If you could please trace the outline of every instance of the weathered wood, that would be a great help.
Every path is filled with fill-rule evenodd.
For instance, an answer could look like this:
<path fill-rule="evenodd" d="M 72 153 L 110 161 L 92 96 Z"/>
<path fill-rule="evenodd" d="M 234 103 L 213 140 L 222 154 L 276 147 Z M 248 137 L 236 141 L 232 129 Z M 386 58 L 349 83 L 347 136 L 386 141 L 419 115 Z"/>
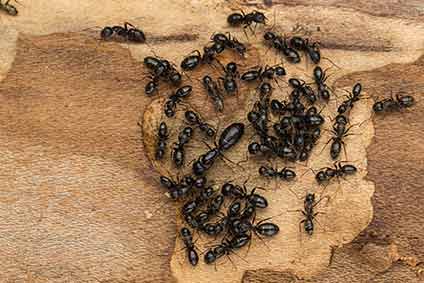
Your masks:
<path fill-rule="evenodd" d="M 139 128 L 137 124 L 148 101 L 142 93 L 144 71 L 139 61 L 153 49 L 159 55 L 178 61 L 185 54 L 202 46 L 213 31 L 234 31 L 226 26 L 225 18 L 230 10 L 227 1 L 156 1 L 152 4 L 144 1 L 111 1 L 103 5 L 91 0 L 83 3 L 72 1 L 49 2 L 43 1 L 24 3 L 17 18 L 0 15 L 2 25 L 0 77 L 0 116 L 3 122 L 0 128 L 0 148 L 2 152 L 0 203 L 1 258 L 0 278 L 7 282 L 152 282 L 167 282 L 171 280 L 169 264 L 175 237 L 175 212 L 152 178 L 155 174 L 143 152 Z M 420 267 L 409 267 L 422 261 L 422 220 L 419 210 L 423 200 L 422 186 L 422 115 L 413 116 L 423 110 L 421 101 L 411 113 L 375 120 L 376 136 L 368 151 L 369 178 L 377 184 L 374 201 L 375 217 L 369 228 L 351 244 L 342 249 L 336 249 L 330 268 L 307 282 L 375 282 L 418 282 L 419 278 L 413 273 Z M 423 4 L 418 1 L 273 1 L 280 31 L 290 32 L 294 26 L 300 25 L 326 48 L 324 53 L 341 67 L 340 75 L 367 70 L 339 81 L 339 86 L 350 85 L 355 79 L 362 79 L 368 95 L 387 96 L 391 81 L 395 92 L 407 81 L 407 90 L 419 96 L 423 89 L 423 58 L 411 64 L 421 53 L 424 41 Z M 103 44 L 92 39 L 98 36 L 94 27 L 121 23 L 126 20 L 141 26 L 154 40 L 150 46 Z M 365 251 L 380 251 L 369 244 L 385 247 L 392 243 L 397 247 L 399 262 L 382 272 L 377 259 L 364 259 Z M 284 282 L 281 273 L 253 271 L 245 273 L 244 282 Z M 251 9 L 265 7 L 260 1 L 232 3 L 231 9 Z M 13 47 L 18 32 L 35 35 L 52 33 L 57 31 L 68 32 L 40 37 L 22 36 Z M 394 149 L 405 144 L 405 136 L 410 138 L 406 150 Z M 269 21 L 273 22 L 273 10 L 268 8 Z M 87 29 L 83 34 L 69 32 Z M 283 278 L 295 278 L 289 274 Z"/>

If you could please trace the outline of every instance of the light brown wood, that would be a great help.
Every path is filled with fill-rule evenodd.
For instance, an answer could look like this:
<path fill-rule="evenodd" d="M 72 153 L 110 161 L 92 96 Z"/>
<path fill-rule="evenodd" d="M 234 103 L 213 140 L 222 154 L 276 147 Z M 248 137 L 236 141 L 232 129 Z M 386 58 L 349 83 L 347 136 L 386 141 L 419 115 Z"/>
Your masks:
<path fill-rule="evenodd" d="M 100 4 L 91 0 L 83 3 L 34 1 L 16 5 L 20 12 L 18 18 L 0 14 L 2 26 L 0 74 L 0 116 L 3 122 L 0 128 L 0 147 L 2 152 L 0 214 L 1 271 L 0 278 L 6 282 L 168 282 L 172 280 L 169 265 L 175 238 L 175 208 L 162 193 L 154 179 L 157 175 L 144 154 L 138 124 L 149 101 L 143 94 L 145 71 L 139 61 L 153 49 L 158 54 L 177 62 L 187 53 L 202 46 L 213 31 L 234 31 L 226 26 L 225 17 L 233 9 L 266 8 L 260 1 L 231 2 L 213 1 L 111 1 Z M 377 211 L 370 227 L 349 246 L 335 250 L 330 267 L 310 280 L 317 282 L 419 282 L 419 262 L 423 262 L 422 221 L 419 208 L 424 198 L 422 190 L 422 114 L 422 104 L 419 100 L 417 107 L 407 113 L 375 120 L 376 136 L 368 150 L 369 178 L 377 184 L 373 203 Z M 322 43 L 324 54 L 340 66 L 339 76 L 348 75 L 337 82 L 338 87 L 348 86 L 358 79 L 363 83 L 366 93 L 373 96 L 388 96 L 391 88 L 395 93 L 400 88 L 419 97 L 423 90 L 423 59 L 416 61 L 422 53 L 424 38 L 422 3 L 418 1 L 313 1 L 274 1 L 274 5 L 265 11 L 272 23 L 275 9 L 278 30 L 289 33 L 297 24 Z M 126 20 L 142 27 L 155 41 L 149 46 L 103 43 L 97 40 L 96 26 L 117 24 Z M 282 282 L 301 281 L 289 274 L 267 270 L 246 272 L 243 279 L 247 282 Z M 405 137 L 410 137 L 407 150 L 395 149 L 405 144 Z M 396 247 L 398 256 L 390 257 L 392 245 Z M 380 264 L 397 258 L 393 264 Z M 376 259 L 367 257 L 375 253 Z"/>

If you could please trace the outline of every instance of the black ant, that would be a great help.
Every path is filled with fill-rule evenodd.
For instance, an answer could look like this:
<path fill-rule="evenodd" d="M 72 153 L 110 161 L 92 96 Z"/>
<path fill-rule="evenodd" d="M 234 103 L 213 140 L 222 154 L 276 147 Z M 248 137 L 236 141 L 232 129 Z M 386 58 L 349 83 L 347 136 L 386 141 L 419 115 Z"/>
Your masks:
<path fill-rule="evenodd" d="M 357 168 L 353 165 L 349 164 L 343 165 L 341 165 L 342 161 L 337 161 L 335 162 L 334 163 L 333 168 L 327 167 L 321 168 L 319 172 L 318 173 L 317 172 L 315 177 L 316 181 L 320 184 L 330 181 L 332 178 L 337 177 L 337 178 L 355 174 L 357 172 Z"/>
<path fill-rule="evenodd" d="M 415 101 L 413 96 L 407 95 L 401 95 L 397 94 L 394 99 L 393 97 L 384 99 L 376 102 L 373 106 L 373 110 L 375 113 L 379 113 L 391 111 L 399 111 L 402 109 L 408 108 L 414 105 Z"/>
<path fill-rule="evenodd" d="M 194 126 L 198 126 L 201 131 L 205 133 L 208 137 L 212 137 L 215 136 L 216 132 L 214 128 L 210 125 L 202 120 L 196 112 L 189 110 L 185 112 L 185 118 L 187 122 Z"/>
<path fill-rule="evenodd" d="M 184 147 L 190 140 L 193 134 L 193 129 L 190 127 L 185 127 L 179 134 L 178 138 L 178 142 L 174 144 L 174 147 L 171 155 L 175 165 L 178 168 L 182 166 L 184 162 L 185 158 L 185 154 Z"/>
<path fill-rule="evenodd" d="M 168 177 L 164 176 L 160 176 L 160 183 L 164 188 L 168 189 L 171 198 L 175 200 L 186 196 L 192 189 L 195 182 L 195 179 L 191 176 L 189 175 L 184 177 L 180 180 L 175 181 L 172 179 Z"/>
<path fill-rule="evenodd" d="M 288 62 L 295 64 L 299 63 L 301 60 L 299 53 L 294 49 L 289 46 L 286 39 L 279 35 L 271 31 L 269 31 L 264 34 L 264 39 L 267 44 L 271 47 L 272 47 L 279 52 L 281 52 L 285 57 Z"/>
<path fill-rule="evenodd" d="M 206 264 L 210 264 L 214 262 L 221 257 L 225 255 L 229 255 L 230 253 L 234 253 L 233 250 L 238 249 L 246 245 L 250 242 L 251 238 L 250 236 L 244 234 L 242 235 L 237 235 L 230 239 L 226 238 L 224 238 L 220 244 L 216 246 L 212 249 L 210 249 L 206 252 L 204 256 L 204 260 Z"/>
<path fill-rule="evenodd" d="M 233 197 L 237 199 L 244 199 L 250 204 L 257 208 L 265 208 L 268 206 L 268 202 L 265 197 L 255 193 L 255 192 L 257 188 L 254 188 L 249 194 L 245 185 L 247 181 L 243 184 L 243 186 L 234 185 L 230 182 L 224 183 L 221 189 L 221 193 L 225 196 L 229 196 Z"/>
<path fill-rule="evenodd" d="M 329 88 L 325 83 L 325 82 L 328 78 L 328 76 L 326 76 L 325 71 L 323 71 L 321 67 L 317 66 L 316 66 L 313 71 L 314 77 L 315 82 L 318 88 L 318 96 L 324 100 L 327 101 L 330 99 L 330 95 Z"/>
<path fill-rule="evenodd" d="M 238 26 L 243 25 L 243 27 L 244 33 L 246 28 L 249 28 L 254 34 L 254 32 L 251 27 L 252 24 L 255 23 L 255 29 L 258 24 L 263 24 L 265 25 L 267 20 L 266 16 L 261 12 L 257 11 L 253 11 L 247 14 L 245 14 L 242 10 L 241 13 L 235 13 L 231 14 L 227 17 L 227 21 L 229 25 L 234 26 Z"/>
<path fill-rule="evenodd" d="M 150 56 L 144 58 L 144 64 L 147 68 L 153 72 L 150 77 L 152 79 L 145 85 L 145 94 L 150 95 L 154 94 L 157 90 L 159 81 L 161 79 L 169 82 L 174 85 L 178 85 L 181 83 L 182 77 L 180 73 L 176 69 L 169 61 L 157 58 Z"/>
<path fill-rule="evenodd" d="M 178 103 L 181 102 L 182 98 L 185 98 L 191 94 L 192 90 L 192 86 L 188 85 L 185 85 L 176 90 L 174 94 L 171 95 L 165 103 L 164 108 L 164 112 L 167 117 L 173 117 L 175 114 L 175 110 Z"/>
<path fill-rule="evenodd" d="M 146 37 L 142 31 L 131 24 L 125 21 L 124 26 L 125 27 L 117 26 L 110 27 L 108 26 L 104 27 L 101 32 L 100 35 L 103 40 L 107 40 L 111 39 L 114 34 L 118 35 L 120 37 L 132 42 L 140 43 L 144 43 L 146 41 Z"/>
<path fill-rule="evenodd" d="M 222 152 L 227 150 L 234 146 L 235 144 L 239 142 L 244 133 L 245 127 L 243 123 L 233 123 L 223 130 L 220 136 L 218 143 L 215 148 L 211 149 L 207 152 L 199 157 L 193 164 L 192 168 L 194 174 L 199 176 L 204 174 L 214 163 L 214 162 L 219 155 L 222 155 Z"/>
<path fill-rule="evenodd" d="M 275 78 L 275 76 L 280 77 L 286 75 L 286 71 L 283 67 L 276 65 L 278 66 L 269 66 L 261 67 L 247 71 L 241 75 L 241 80 L 247 82 L 258 81 L 262 82 L 266 79 L 270 80 Z"/>
<path fill-rule="evenodd" d="M 223 87 L 226 92 L 226 93 L 231 95 L 238 91 L 238 87 L 237 84 L 236 79 L 239 75 L 237 65 L 235 62 L 230 62 L 224 67 L 223 68 L 224 72 L 224 76 L 219 78 L 220 81 L 222 81 Z"/>
<path fill-rule="evenodd" d="M 215 43 L 211 46 L 217 53 L 221 53 L 225 48 L 231 49 L 235 51 L 240 55 L 243 57 L 246 52 L 247 49 L 245 45 L 237 40 L 234 36 L 233 38 L 229 33 L 228 36 L 227 36 L 221 33 L 217 33 L 219 34 L 214 34 L 211 38 L 211 40 Z"/>
<path fill-rule="evenodd" d="M 298 210 L 306 217 L 299 224 L 299 231 L 301 228 L 301 224 L 304 223 L 304 229 L 307 234 L 311 236 L 313 234 L 314 228 L 314 222 L 313 222 L 315 218 L 320 212 L 314 212 L 314 209 L 322 199 L 318 201 L 315 200 L 315 194 L 311 193 L 307 193 L 304 202 L 304 210 Z"/>
<path fill-rule="evenodd" d="M 180 234 L 186 250 L 187 252 L 187 257 L 189 262 L 192 266 L 196 266 L 199 258 L 197 253 L 195 249 L 195 245 L 193 242 L 192 235 L 189 229 L 185 227 L 184 227 L 180 230 Z"/>
<path fill-rule="evenodd" d="M 289 84 L 293 89 L 292 94 L 291 92 L 292 97 L 296 98 L 300 96 L 301 95 L 303 95 L 310 104 L 314 104 L 316 102 L 317 98 L 312 88 L 303 81 L 295 78 L 291 78 L 288 80 Z"/>
<path fill-rule="evenodd" d="M 156 150 L 155 155 L 155 159 L 158 160 L 162 159 L 165 153 L 166 147 L 166 142 L 168 138 L 169 132 L 168 133 L 168 128 L 165 122 L 161 122 L 158 129 Z"/>
<path fill-rule="evenodd" d="M 222 93 L 218 85 L 210 76 L 207 75 L 203 77 L 202 82 L 203 85 L 208 95 L 213 101 L 215 108 L 216 111 L 221 112 L 224 110 L 224 104 L 223 100 Z"/>
<path fill-rule="evenodd" d="M 261 176 L 271 178 L 278 178 L 282 180 L 289 181 L 293 180 L 296 176 L 296 172 L 286 167 L 282 168 L 284 169 L 279 170 L 269 166 L 261 166 L 258 171 Z"/>
<path fill-rule="evenodd" d="M 360 96 L 359 98 L 362 88 L 362 87 L 360 83 L 356 83 L 353 87 L 352 92 L 348 97 L 348 99 L 343 102 L 342 103 L 338 108 L 338 110 L 337 110 L 339 114 L 343 114 L 349 111 L 353 108 L 354 104 L 354 102 L 356 102 L 360 100 Z"/>
<path fill-rule="evenodd" d="M 331 141 L 332 141 L 331 145 L 330 154 L 331 158 L 334 160 L 338 158 L 340 154 L 342 147 L 343 147 L 345 154 L 345 156 L 347 156 L 345 143 L 342 139 L 353 134 L 349 134 L 349 131 L 352 126 L 347 128 L 348 119 L 343 115 L 339 114 L 336 118 L 336 122 L 334 123 L 333 128 L 331 131 L 333 135 L 323 148 Z"/>
<path fill-rule="evenodd" d="M 290 39 L 290 45 L 295 49 L 300 51 L 304 51 L 305 53 L 309 55 L 310 58 L 313 63 L 318 64 L 320 61 L 321 57 L 320 53 L 319 44 L 318 42 L 314 42 L 310 45 L 309 39 L 304 39 L 298 36 L 295 36 Z"/>
<path fill-rule="evenodd" d="M 1 0 L 0 1 L 0 10 L 2 10 L 6 12 L 8 14 L 12 16 L 16 16 L 18 13 L 18 11 L 14 5 L 9 4 L 10 0 L 8 0 L 4 3 L 1 3 Z"/>

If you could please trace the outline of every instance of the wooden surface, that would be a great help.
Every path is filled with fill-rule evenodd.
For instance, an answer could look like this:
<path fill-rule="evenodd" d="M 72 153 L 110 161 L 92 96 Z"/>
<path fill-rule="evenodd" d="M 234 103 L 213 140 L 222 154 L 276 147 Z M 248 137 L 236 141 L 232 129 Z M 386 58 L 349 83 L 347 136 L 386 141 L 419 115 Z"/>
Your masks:
<path fill-rule="evenodd" d="M 71 1 L 52 3 L 32 1 L 19 8 L 21 16 L 14 18 L 1 14 L 2 31 L 1 54 L 0 116 L 3 122 L 0 127 L 1 171 L 0 214 L 1 272 L 0 278 L 5 282 L 171 282 L 169 263 L 175 239 L 175 214 L 172 204 L 160 193 L 154 180 L 156 176 L 142 150 L 140 130 L 136 124 L 149 100 L 142 95 L 144 70 L 139 60 L 152 51 L 146 46 L 103 44 L 93 38 L 98 34 L 84 29 L 131 20 L 159 40 L 152 44 L 158 54 L 179 62 L 183 55 L 203 45 L 212 31 L 225 30 L 225 16 L 236 4 L 217 1 L 192 1 L 188 2 L 166 1 L 139 3 L 132 1 L 112 1 L 100 7 L 94 0 L 78 4 Z M 423 148 L 421 144 L 424 107 L 420 99 L 424 89 L 424 58 L 419 58 L 424 44 L 423 3 L 419 1 L 362 1 L 314 1 L 274 1 L 275 5 L 267 10 L 271 18 L 275 8 L 280 29 L 288 31 L 297 24 L 301 24 L 322 42 L 325 54 L 342 67 L 336 86 L 350 85 L 360 79 L 369 95 L 382 97 L 401 90 L 416 95 L 418 105 L 408 112 L 374 120 L 375 137 L 368 149 L 368 179 L 377 184 L 373 202 L 375 213 L 372 223 L 353 243 L 336 249 L 328 268 L 306 282 L 420 282 L 420 264 L 423 260 L 423 222 L 420 209 L 424 200 L 423 185 Z M 289 273 L 264 270 L 244 273 L 243 282 L 303 282 Z M 240 7 L 261 8 L 252 1 L 247 1 Z M 93 15 L 87 16 L 86 10 L 92 11 Z"/>

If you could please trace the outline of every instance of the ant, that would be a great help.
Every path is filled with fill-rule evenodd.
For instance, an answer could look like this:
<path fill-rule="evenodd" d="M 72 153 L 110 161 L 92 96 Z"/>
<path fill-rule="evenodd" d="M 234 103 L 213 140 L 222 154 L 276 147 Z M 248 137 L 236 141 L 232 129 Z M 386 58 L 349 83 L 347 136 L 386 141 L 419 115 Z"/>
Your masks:
<path fill-rule="evenodd" d="M 295 78 L 291 78 L 288 80 L 289 84 L 293 89 L 292 94 L 291 92 L 292 97 L 296 98 L 303 94 L 303 95 L 310 104 L 314 104 L 316 102 L 317 98 L 312 88 L 303 81 Z"/>
<path fill-rule="evenodd" d="M 337 178 L 355 174 L 357 172 L 357 168 L 353 165 L 349 164 L 343 165 L 341 165 L 342 161 L 337 161 L 333 163 L 333 168 L 327 167 L 321 168 L 319 172 L 317 173 L 315 177 L 316 181 L 320 184 L 330 181 L 333 177 L 337 177 Z"/>
<path fill-rule="evenodd" d="M 210 264 L 214 262 L 221 257 L 225 255 L 229 255 L 230 253 L 234 253 L 234 249 L 239 249 L 249 243 L 251 239 L 251 237 L 247 235 L 237 235 L 230 239 L 226 238 L 225 238 L 220 242 L 222 243 L 216 246 L 212 249 L 212 248 L 207 251 L 204 256 L 204 260 L 206 264 Z"/>
<path fill-rule="evenodd" d="M 290 39 L 290 45 L 295 49 L 300 51 L 304 51 L 305 53 L 309 55 L 310 58 L 313 63 L 318 64 L 320 61 L 321 57 L 320 53 L 319 44 L 318 42 L 314 42 L 310 45 L 309 39 L 305 39 L 298 36 L 295 36 Z"/>
<path fill-rule="evenodd" d="M 18 13 L 18 11 L 14 5 L 9 4 L 10 0 L 8 0 L 4 3 L 1 3 L 1 0 L 0 1 L 0 10 L 2 10 L 6 12 L 8 14 L 12 16 L 16 16 Z"/>
<path fill-rule="evenodd" d="M 326 101 L 327 101 L 330 99 L 330 95 L 329 88 L 325 83 L 325 82 L 328 78 L 328 76 L 326 76 L 325 71 L 323 71 L 321 67 L 317 66 L 316 66 L 313 71 L 314 77 L 315 82 L 318 88 L 318 96 Z"/>
<path fill-rule="evenodd" d="M 272 47 L 279 52 L 282 52 L 288 62 L 295 64 L 299 63 L 301 61 L 299 53 L 294 49 L 290 47 L 287 43 L 287 40 L 280 35 L 277 34 L 271 31 L 269 31 L 264 34 L 264 39 L 267 44 L 271 47 Z"/>
<path fill-rule="evenodd" d="M 376 102 L 373 106 L 373 110 L 375 113 L 379 113 L 391 111 L 399 111 L 402 109 L 408 108 L 414 105 L 415 101 L 413 96 L 407 95 L 401 95 L 397 94 L 394 99 L 393 97 L 384 99 Z"/>
<path fill-rule="evenodd" d="M 192 91 L 192 86 L 188 85 L 185 85 L 176 90 L 174 94 L 171 95 L 165 103 L 164 107 L 164 111 L 165 115 L 169 118 L 175 116 L 175 110 L 178 103 L 181 102 L 181 99 L 186 97 L 190 95 Z"/>
<path fill-rule="evenodd" d="M 296 173 L 292 170 L 285 167 L 279 171 L 279 170 L 269 166 L 261 166 L 258 171 L 261 176 L 271 178 L 279 178 L 282 180 L 289 181 L 293 180 L 296 176 Z"/>
<path fill-rule="evenodd" d="M 172 154 L 172 158 L 176 167 L 179 168 L 183 165 L 185 157 L 184 147 L 190 140 L 193 134 L 193 129 L 190 127 L 185 127 L 179 134 L 177 143 L 175 143 Z"/>
<path fill-rule="evenodd" d="M 154 94 L 157 90 L 159 80 L 162 79 L 169 82 L 174 85 L 178 85 L 181 83 L 182 77 L 181 75 L 169 61 L 157 58 L 150 56 L 144 57 L 144 64 L 147 68 L 153 72 L 150 76 L 151 80 L 146 84 L 145 89 L 145 94 L 150 95 Z"/>
<path fill-rule="evenodd" d="M 247 38 L 247 35 L 245 31 L 246 28 L 249 28 L 252 32 L 254 35 L 254 30 L 252 30 L 251 26 L 254 22 L 255 24 L 255 29 L 258 24 L 262 24 L 265 25 L 267 20 L 266 16 L 261 12 L 255 10 L 247 14 L 245 14 L 242 10 L 241 13 L 234 13 L 230 14 L 227 18 L 227 21 L 230 26 L 238 26 L 243 25 L 243 30 L 245 33 Z"/>
<path fill-rule="evenodd" d="M 234 185 L 230 182 L 228 182 L 224 183 L 221 189 L 221 192 L 224 196 L 233 197 L 237 199 L 244 199 L 250 204 L 257 208 L 265 208 L 268 206 L 268 202 L 265 197 L 255 193 L 255 192 L 257 188 L 254 188 L 249 194 L 245 185 L 247 181 L 243 184 L 243 186 Z"/>
<path fill-rule="evenodd" d="M 208 95 L 213 101 L 215 108 L 216 111 L 221 112 L 224 110 L 224 104 L 221 90 L 219 89 L 218 85 L 210 76 L 206 75 L 202 78 L 202 83 Z"/>
<path fill-rule="evenodd" d="M 334 123 L 333 128 L 331 132 L 333 135 L 324 147 L 327 146 L 330 141 L 332 141 L 330 152 L 330 155 L 333 160 L 337 159 L 340 154 L 342 146 L 343 147 L 345 155 L 346 156 L 347 156 L 345 143 L 342 139 L 353 134 L 349 134 L 349 130 L 353 127 L 351 126 L 347 128 L 346 126 L 348 122 L 348 118 L 344 116 L 339 114 L 336 118 L 336 122 Z"/>
<path fill-rule="evenodd" d="M 258 69 L 254 69 L 247 71 L 241 75 L 241 80 L 247 82 L 258 81 L 262 82 L 266 79 L 274 79 L 274 75 L 280 77 L 286 75 L 286 72 L 284 68 L 280 66 L 276 65 L 277 66 L 268 66 L 268 65 L 264 67 L 259 67 Z"/>
<path fill-rule="evenodd" d="M 304 223 L 304 229 L 307 234 L 311 236 L 313 235 L 314 227 L 314 223 L 313 221 L 315 218 L 320 212 L 314 212 L 314 208 L 318 205 L 322 198 L 318 201 L 315 200 L 315 194 L 311 193 L 307 193 L 304 202 L 304 210 L 298 210 L 306 217 L 300 222 L 299 223 L 299 231 L 301 228 L 301 224 Z"/>
<path fill-rule="evenodd" d="M 187 257 L 189 262 L 192 266 L 196 266 L 199 258 L 197 253 L 195 249 L 195 245 L 193 242 L 192 235 L 189 229 L 185 227 L 184 227 L 180 230 L 180 234 L 186 250 L 187 252 Z"/>
<path fill-rule="evenodd" d="M 212 137 L 215 136 L 216 132 L 211 125 L 203 121 L 202 120 L 196 112 L 189 110 L 185 112 L 185 117 L 187 122 L 193 125 L 194 125 L 198 126 L 201 131 L 205 133 L 208 137 Z"/>
<path fill-rule="evenodd" d="M 155 159 L 158 160 L 162 159 L 165 153 L 166 147 L 166 142 L 168 138 L 169 134 L 167 125 L 165 122 L 161 122 L 159 126 L 158 131 L 157 137 L 158 137 L 157 141 L 157 145 L 155 155 Z"/>
<path fill-rule="evenodd" d="M 233 123 L 224 129 L 220 136 L 218 143 L 215 148 L 210 149 L 209 151 L 202 155 L 194 162 L 192 167 L 193 169 L 193 173 L 198 176 L 203 175 L 214 163 L 214 162 L 219 155 L 222 155 L 222 152 L 227 150 L 234 146 L 235 144 L 239 142 L 244 133 L 245 125 L 242 123 Z"/>
<path fill-rule="evenodd" d="M 132 42 L 141 43 L 145 43 L 146 39 L 144 32 L 131 24 L 125 21 L 124 26 L 125 27 L 117 26 L 110 27 L 108 26 L 104 27 L 101 32 L 100 35 L 103 40 L 107 40 L 111 39 L 114 34 L 118 35 L 120 37 Z"/>
<path fill-rule="evenodd" d="M 232 49 L 233 50 L 243 57 L 246 52 L 247 49 L 245 45 L 237 40 L 236 38 L 231 36 L 228 32 L 228 36 L 225 35 L 221 33 L 219 33 L 217 34 L 212 35 L 211 39 L 214 43 L 212 46 L 216 53 L 220 53 L 226 48 Z"/>
<path fill-rule="evenodd" d="M 194 70 L 195 68 L 201 64 L 210 64 L 215 60 L 219 62 L 217 58 L 216 59 L 216 55 L 220 53 L 224 50 L 225 46 L 221 43 L 220 42 L 216 42 L 211 46 L 205 46 L 203 49 L 204 52 L 203 55 L 199 52 L 201 51 L 196 50 L 191 53 L 194 55 L 190 55 L 184 58 L 180 65 L 183 70 L 188 71 Z"/>
<path fill-rule="evenodd" d="M 191 191 L 196 180 L 191 176 L 189 175 L 184 177 L 180 180 L 175 181 L 172 179 L 168 177 L 164 176 L 160 176 L 160 184 L 168 190 L 172 199 L 176 200 L 185 196 Z"/>
<path fill-rule="evenodd" d="M 224 76 L 219 78 L 219 80 L 223 82 L 223 87 L 227 94 L 232 95 L 239 90 L 238 89 L 237 83 L 235 79 L 239 76 L 237 65 L 235 62 L 230 62 L 224 67 L 223 65 L 224 75 Z"/>
<path fill-rule="evenodd" d="M 356 83 L 353 87 L 352 92 L 349 96 L 347 96 L 348 99 L 343 102 L 342 103 L 338 108 L 338 110 L 337 110 L 339 114 L 343 114 L 347 112 L 353 108 L 355 102 L 360 100 L 360 96 L 359 98 L 362 88 L 362 87 L 360 83 Z"/>

